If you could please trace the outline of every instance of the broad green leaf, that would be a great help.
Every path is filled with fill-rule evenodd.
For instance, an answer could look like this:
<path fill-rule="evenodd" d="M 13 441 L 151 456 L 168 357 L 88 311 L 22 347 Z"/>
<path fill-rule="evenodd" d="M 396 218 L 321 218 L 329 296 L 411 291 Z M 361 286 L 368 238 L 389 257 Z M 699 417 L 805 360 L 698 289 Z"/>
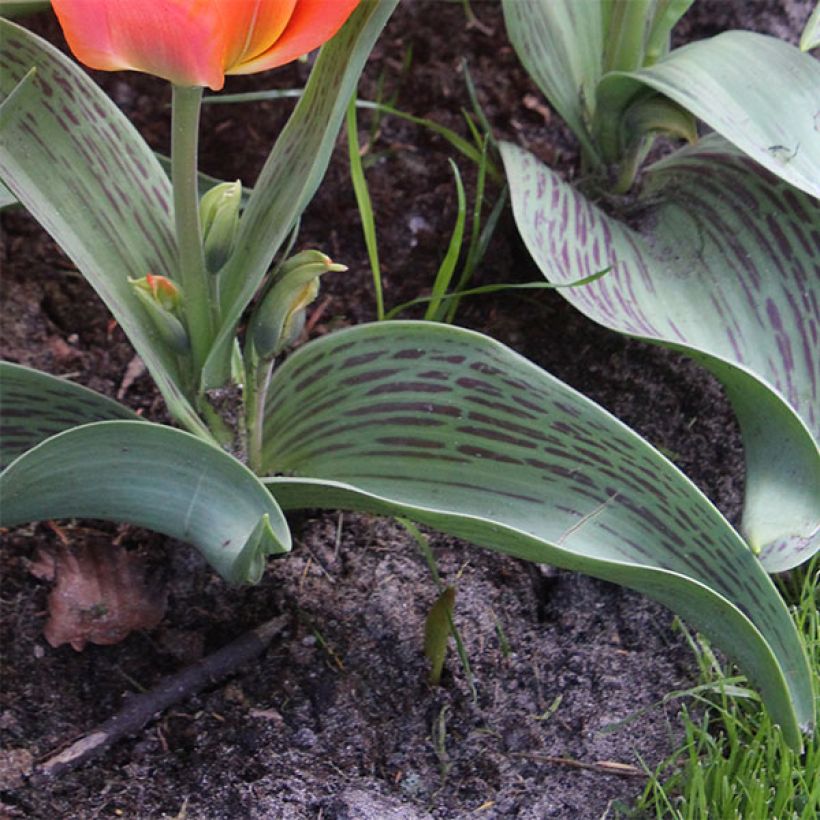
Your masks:
<path fill-rule="evenodd" d="M 363 0 L 337 35 L 322 48 L 301 99 L 279 137 L 261 172 L 242 218 L 234 255 L 222 274 L 222 302 L 224 323 L 205 366 L 202 379 L 205 387 L 219 387 L 227 381 L 233 340 L 241 315 L 255 294 L 275 256 L 318 187 L 327 167 L 350 98 L 354 91 L 365 62 L 377 38 L 399 0 Z"/>
<path fill-rule="evenodd" d="M 657 451 L 600 407 L 492 339 L 462 329 L 424 322 L 392 322 L 363 326 L 330 335 L 298 350 L 274 375 L 266 431 L 266 483 L 283 508 L 312 507 L 347 508 L 408 517 L 479 544 L 529 560 L 575 569 L 643 591 L 676 611 L 736 659 L 757 685 L 792 746 L 800 746 L 799 726 L 814 723 L 814 701 L 803 644 L 771 580 L 743 540 L 693 484 Z"/>
<path fill-rule="evenodd" d="M 501 0 L 508 36 L 521 62 L 552 105 L 573 131 L 590 157 L 599 159 L 599 154 L 591 133 L 591 126 L 595 113 L 596 89 L 602 74 L 604 35 L 603 3 L 597 1 L 580 3 L 575 0 Z"/>
<path fill-rule="evenodd" d="M 815 196 L 820 196 L 820 140 L 817 129 L 818 100 L 820 85 L 820 63 L 793 46 L 770 36 L 744 31 L 732 31 L 676 49 L 655 65 L 631 72 L 613 72 L 602 78 L 597 91 L 598 110 L 604 129 L 599 135 L 604 153 L 617 153 L 619 115 L 634 96 L 647 86 L 675 101 L 762 165 L 794 186 Z"/>
<path fill-rule="evenodd" d="M 73 383 L 30 368 L 0 361 L 0 470 L 15 458 L 56 433 L 90 422 L 117 419 L 137 420 L 138 416 L 128 408 L 98 393 Z"/>
<path fill-rule="evenodd" d="M 0 475 L 0 526 L 6 527 L 47 518 L 84 517 L 136 524 L 194 544 L 222 577 L 234 583 L 257 582 L 264 569 L 265 555 L 289 552 L 291 538 L 280 508 L 257 478 L 244 466 L 228 454 L 190 434 L 172 428 L 140 421 L 105 421 L 79 426 L 47 439 L 12 462 Z"/>
<path fill-rule="evenodd" d="M 6 20 L 0 20 L 0 38 L 3 44 L 0 68 L 0 178 L 58 243 L 103 299 L 149 369 L 173 414 L 182 424 L 204 436 L 209 435 L 183 393 L 180 367 L 175 356 L 160 343 L 156 329 L 128 283 L 129 277 L 139 279 L 150 273 L 175 277 L 177 253 L 173 230 L 170 182 L 153 154 L 120 110 L 80 68 L 38 36 Z"/>
<path fill-rule="evenodd" d="M 816 442 L 820 428 L 818 385 L 818 283 L 818 243 L 820 216 L 815 200 L 773 176 L 716 134 L 652 167 L 627 223 L 608 215 L 527 152 L 506 143 L 502 148 L 516 223 L 533 258 L 549 281 L 562 284 L 611 264 L 610 274 L 582 288 L 564 289 L 560 293 L 590 318 L 612 329 L 678 349 L 696 357 L 723 382 L 738 415 L 744 437 L 748 476 L 742 531 L 771 572 L 801 564 L 818 549 L 820 521 L 820 458 Z"/>

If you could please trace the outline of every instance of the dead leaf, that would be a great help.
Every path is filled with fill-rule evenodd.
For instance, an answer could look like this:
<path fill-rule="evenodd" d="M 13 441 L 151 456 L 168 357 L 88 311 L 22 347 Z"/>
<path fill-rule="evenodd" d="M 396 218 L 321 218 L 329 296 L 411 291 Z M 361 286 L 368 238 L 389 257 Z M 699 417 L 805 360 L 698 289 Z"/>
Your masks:
<path fill-rule="evenodd" d="M 165 614 L 167 593 L 163 586 L 148 579 L 145 564 L 139 556 L 119 546 L 94 540 L 69 547 L 59 545 L 53 550 L 40 550 L 36 561 L 31 564 L 30 571 L 39 578 L 56 582 L 48 598 L 49 619 L 44 628 L 44 637 L 53 648 L 67 643 L 80 652 L 88 642 L 100 645 L 110 645 L 123 641 L 131 631 L 154 628 Z"/>
<path fill-rule="evenodd" d="M 134 356 L 127 365 L 122 381 L 117 392 L 116 398 L 120 401 L 122 401 L 126 393 L 136 380 L 142 376 L 147 370 L 146 366 L 143 361 L 139 356 Z"/>
<path fill-rule="evenodd" d="M 69 363 L 82 358 L 82 353 L 73 347 L 67 342 L 59 336 L 52 336 L 47 339 L 47 346 L 58 363 L 63 364 Z"/>
<path fill-rule="evenodd" d="M 549 124 L 552 115 L 550 109 L 533 94 L 527 94 L 523 97 L 523 103 L 524 107 L 537 113 L 543 118 L 545 124 Z"/>

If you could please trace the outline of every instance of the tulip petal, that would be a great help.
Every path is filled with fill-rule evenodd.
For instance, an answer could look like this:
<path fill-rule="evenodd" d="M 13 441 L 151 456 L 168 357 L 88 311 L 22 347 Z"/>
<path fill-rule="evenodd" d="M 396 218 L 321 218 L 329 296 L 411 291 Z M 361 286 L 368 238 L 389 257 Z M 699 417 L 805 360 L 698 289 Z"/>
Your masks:
<path fill-rule="evenodd" d="M 115 2 L 108 0 L 53 0 L 53 6 L 72 51 L 78 59 L 90 68 L 105 70 L 131 69 L 157 75 L 179 85 L 206 85 L 217 91 L 224 85 L 222 42 L 214 33 L 214 13 L 202 13 L 194 0 L 148 0 Z"/>
<path fill-rule="evenodd" d="M 257 56 L 251 57 L 227 68 L 226 74 L 250 74 L 270 69 L 287 63 L 313 50 L 331 38 L 341 27 L 358 4 L 359 0 L 298 0 L 285 29 L 280 37 L 266 50 Z M 276 0 L 270 0 L 274 5 Z"/>
<path fill-rule="evenodd" d="M 200 0 L 200 6 L 211 7 L 202 11 L 216 15 L 215 29 L 223 39 L 225 50 L 223 58 L 223 66 L 229 70 L 232 66 L 243 63 L 262 54 L 278 40 L 289 23 L 298 0 L 233 0 L 229 3 L 213 3 L 213 0 Z"/>

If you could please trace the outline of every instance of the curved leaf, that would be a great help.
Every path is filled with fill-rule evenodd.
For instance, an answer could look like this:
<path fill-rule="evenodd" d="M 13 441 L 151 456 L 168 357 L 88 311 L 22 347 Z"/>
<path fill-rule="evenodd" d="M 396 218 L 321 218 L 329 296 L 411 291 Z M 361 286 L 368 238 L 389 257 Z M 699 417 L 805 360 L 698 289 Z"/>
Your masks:
<path fill-rule="evenodd" d="M 561 294 L 590 318 L 614 330 L 673 347 L 698 358 L 725 384 L 743 430 L 748 476 L 742 531 L 771 572 L 800 564 L 820 547 L 820 456 L 816 442 L 820 426 L 818 335 L 820 212 L 812 198 L 778 180 L 716 134 L 652 167 L 631 219 L 632 227 L 604 213 L 527 152 L 505 143 L 502 148 L 516 223 L 532 257 L 550 282 L 570 282 L 605 265 L 613 265 L 610 275 L 581 288 L 564 289 Z"/>
<path fill-rule="evenodd" d="M 593 119 L 596 99 L 595 92 L 602 73 L 604 42 L 603 2 L 580 3 L 572 0 L 503 0 L 502 4 L 508 37 L 522 63 L 552 105 L 570 127 L 591 157 L 599 157 L 589 128 Z"/>
<path fill-rule="evenodd" d="M 63 431 L 89 422 L 118 419 L 138 420 L 138 416 L 128 408 L 100 394 L 66 380 L 26 367 L 0 361 L 0 470 L 18 456 L 51 436 Z"/>
<path fill-rule="evenodd" d="M 0 101 L 0 176 L 11 191 L 64 250 L 107 305 L 146 364 L 174 416 L 199 435 L 210 436 L 183 393 L 181 371 L 175 356 L 160 342 L 156 328 L 128 283 L 129 277 L 139 279 L 150 273 L 174 277 L 178 261 L 173 229 L 170 181 L 152 152 L 120 110 L 82 70 L 45 41 L 21 27 L 0 18 Z"/>
<path fill-rule="evenodd" d="M 421 322 L 390 322 L 335 333 L 300 349 L 274 374 L 266 428 L 265 462 L 273 476 L 265 482 L 285 508 L 309 506 L 340 507 L 404 515 L 471 541 L 530 560 L 576 569 L 638 589 L 680 613 L 736 658 L 761 689 L 764 698 L 792 745 L 800 746 L 798 726 L 813 723 L 814 704 L 805 652 L 787 611 L 771 581 L 745 543 L 699 491 L 669 461 L 603 409 L 497 342 L 470 331 Z"/>
<path fill-rule="evenodd" d="M 236 328 L 243 312 L 253 298 L 274 258 L 296 221 L 310 201 L 324 176 L 350 97 L 354 93 L 359 76 L 377 38 L 396 6 L 399 0 L 363 0 L 338 34 L 321 49 L 303 94 L 264 165 L 241 219 L 235 252 L 222 273 L 222 289 L 223 325 L 204 368 L 202 379 L 205 387 L 221 387 L 228 378 L 231 351 Z"/>
<path fill-rule="evenodd" d="M 0 526 L 6 527 L 47 518 L 84 517 L 136 524 L 194 544 L 222 577 L 234 583 L 257 582 L 264 569 L 264 556 L 290 551 L 290 534 L 280 508 L 261 483 L 248 469 L 228 454 L 190 434 L 169 427 L 136 421 L 107 421 L 84 425 L 50 437 L 15 460 L 0 475 Z"/>
<path fill-rule="evenodd" d="M 675 101 L 770 171 L 807 193 L 820 197 L 820 138 L 817 131 L 818 93 L 820 86 L 820 63 L 793 46 L 770 36 L 744 31 L 732 31 L 676 49 L 655 65 L 631 72 L 612 72 L 601 80 L 596 94 L 604 123 L 618 121 L 612 111 L 622 111 L 635 93 L 646 85 Z"/>

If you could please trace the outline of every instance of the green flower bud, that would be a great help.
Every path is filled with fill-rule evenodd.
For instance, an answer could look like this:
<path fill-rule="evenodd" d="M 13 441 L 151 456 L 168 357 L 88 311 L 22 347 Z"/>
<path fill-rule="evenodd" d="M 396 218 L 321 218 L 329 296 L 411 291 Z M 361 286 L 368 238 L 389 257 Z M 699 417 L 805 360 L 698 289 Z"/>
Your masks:
<path fill-rule="evenodd" d="M 190 346 L 187 332 L 180 318 L 182 307 L 182 293 L 178 286 L 166 277 L 149 274 L 140 279 L 128 279 L 135 294 L 146 309 L 163 342 L 175 352 L 181 354 L 187 353 Z"/>
<path fill-rule="evenodd" d="M 238 229 L 242 196 L 242 184 L 238 179 L 235 183 L 219 183 L 204 194 L 200 202 L 200 219 L 206 266 L 209 272 L 217 274 L 227 261 L 233 249 Z"/>
<path fill-rule="evenodd" d="M 312 250 L 299 253 L 284 262 L 274 274 L 273 283 L 258 305 L 251 319 L 248 330 L 248 338 L 253 347 L 255 355 L 260 359 L 272 359 L 297 339 L 304 325 L 306 307 L 315 300 L 319 290 L 319 277 L 328 272 L 341 272 L 347 270 L 346 266 L 333 263 L 325 254 Z"/>

